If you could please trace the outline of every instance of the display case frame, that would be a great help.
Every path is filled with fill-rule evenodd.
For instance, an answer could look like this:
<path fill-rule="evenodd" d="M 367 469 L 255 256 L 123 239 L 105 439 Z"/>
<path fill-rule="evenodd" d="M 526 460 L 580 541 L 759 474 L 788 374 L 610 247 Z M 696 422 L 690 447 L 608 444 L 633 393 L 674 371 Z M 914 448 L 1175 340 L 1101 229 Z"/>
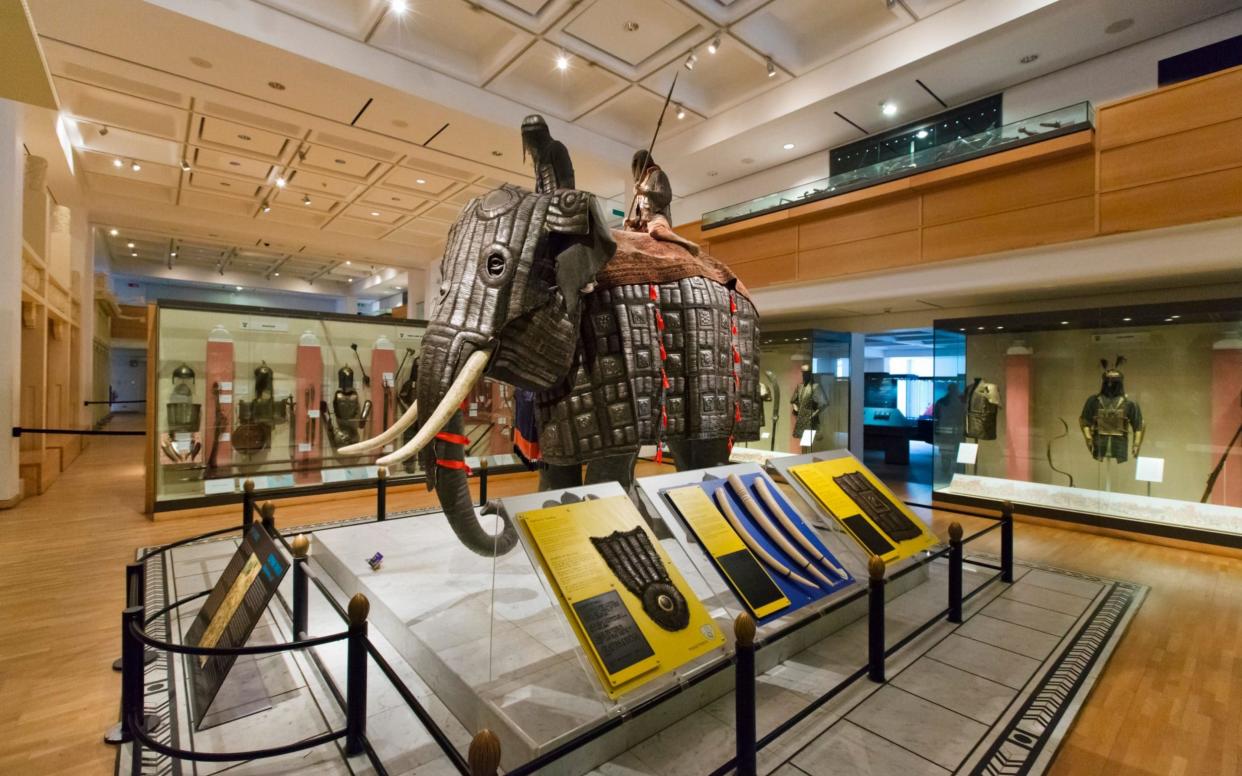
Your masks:
<path fill-rule="evenodd" d="M 1236 433 L 1242 425 L 1242 299 L 1227 298 L 936 320 L 934 342 L 938 404 L 961 402 L 961 422 L 937 420 L 933 495 L 940 502 L 971 504 L 998 499 L 1013 501 L 1020 513 L 1167 538 L 1242 548 L 1242 453 Z M 1119 355 L 1123 395 L 1116 428 L 1102 428 L 1099 396 L 1105 396 L 1103 371 L 1116 368 Z M 976 378 L 996 386 L 997 410 L 978 402 L 981 437 L 967 439 L 971 427 L 966 397 Z M 1215 480 L 1205 499 L 1205 489 L 1214 472 Z M 945 395 L 955 385 L 957 399 Z"/>

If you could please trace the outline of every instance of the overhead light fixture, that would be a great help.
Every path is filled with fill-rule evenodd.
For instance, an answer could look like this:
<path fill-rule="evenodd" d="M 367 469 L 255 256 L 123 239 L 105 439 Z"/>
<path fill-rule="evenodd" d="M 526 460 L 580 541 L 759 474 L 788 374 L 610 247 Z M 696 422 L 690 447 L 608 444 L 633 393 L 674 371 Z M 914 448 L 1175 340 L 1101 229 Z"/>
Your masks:
<path fill-rule="evenodd" d="M 715 55 L 720 48 L 721 44 L 721 34 L 718 30 L 708 46 L 709 53 Z"/>
<path fill-rule="evenodd" d="M 347 260 L 344 262 L 346 263 L 344 264 L 348 266 L 351 265 L 351 261 Z"/>
<path fill-rule="evenodd" d="M 113 160 L 113 166 L 117 168 L 121 168 L 123 165 L 123 161 L 118 158 Z"/>
<path fill-rule="evenodd" d="M 676 119 L 681 120 L 685 118 L 686 112 L 683 106 L 679 105 L 678 104 L 676 112 Z"/>
<path fill-rule="evenodd" d="M 235 286 L 235 290 L 240 292 L 241 291 L 243 290 L 243 287 L 241 286 Z"/>
<path fill-rule="evenodd" d="M 769 56 L 766 60 L 766 72 L 768 78 L 774 78 L 777 73 L 776 67 L 772 59 Z"/>
<path fill-rule="evenodd" d="M 556 68 L 561 71 L 565 71 L 568 69 L 570 62 L 568 57 L 563 51 L 556 56 Z"/>
<path fill-rule="evenodd" d="M 302 203 L 304 206 L 308 206 L 311 204 L 311 200 L 308 195 L 304 194 L 303 198 Z"/>
<path fill-rule="evenodd" d="M 279 188 L 284 188 L 287 184 L 286 179 L 282 176 L 278 176 L 274 184 Z"/>
<path fill-rule="evenodd" d="M 349 278 L 348 277 L 347 282 L 353 284 L 351 283 L 355 281 L 354 280 L 353 278 Z"/>
<path fill-rule="evenodd" d="M 697 62 L 697 57 L 693 50 L 691 50 L 688 55 L 684 63 L 684 67 L 688 70 L 693 71 L 694 67 Z"/>
<path fill-rule="evenodd" d="M 174 258 L 178 255 L 176 251 L 174 251 L 170 253 L 170 258 Z"/>
<path fill-rule="evenodd" d="M 428 182 L 425 179 L 419 178 L 417 179 L 416 180 L 416 184 L 420 185 L 424 185 Z"/>
<path fill-rule="evenodd" d="M 280 82 L 276 81 L 269 81 L 267 85 L 274 90 L 279 91 L 284 91 L 286 88 L 284 84 Z"/>
<path fill-rule="evenodd" d="M 1068 325 L 1069 323 L 1069 321 L 1060 321 L 1061 325 Z"/>
<path fill-rule="evenodd" d="M 924 139 L 929 136 L 928 130 L 924 129 L 919 131 L 915 134 L 917 139 Z"/>
<path fill-rule="evenodd" d="M 131 255 L 132 257 L 136 257 L 138 256 L 137 252 L 132 252 Z"/>
<path fill-rule="evenodd" d="M 109 230 L 109 234 L 114 237 L 119 235 L 119 230 L 115 229 L 117 228 L 113 228 Z"/>
<path fill-rule="evenodd" d="M 781 147 L 785 150 L 792 150 L 795 146 L 795 144 L 791 143 L 786 143 Z"/>
<path fill-rule="evenodd" d="M 389 5 L 392 12 L 397 15 L 403 15 L 408 9 L 408 4 L 407 0 L 389 0 Z"/>
<path fill-rule="evenodd" d="M 280 273 L 278 272 L 274 272 L 273 275 L 273 277 L 279 277 Z"/>
<path fill-rule="evenodd" d="M 136 161 L 131 163 L 131 171 L 136 172 L 140 171 L 142 168 L 140 164 Z"/>
<path fill-rule="evenodd" d="M 128 242 L 126 247 L 131 249 L 135 248 L 135 243 L 133 242 Z"/>
<path fill-rule="evenodd" d="M 1129 322 L 1133 319 L 1130 317 L 1124 317 L 1122 320 L 1125 322 Z"/>
<path fill-rule="evenodd" d="M 880 108 L 883 115 L 887 117 L 892 117 L 896 115 L 898 110 L 897 105 L 891 101 L 886 100 L 880 103 Z"/>
<path fill-rule="evenodd" d="M 261 207 L 261 211 L 264 213 L 268 213 L 271 209 L 270 205 L 266 202 L 264 202 Z"/>
<path fill-rule="evenodd" d="M 188 161 L 183 159 L 180 164 L 181 170 L 185 172 L 191 171 L 191 166 Z"/>
<path fill-rule="evenodd" d="M 371 211 L 370 214 L 372 217 L 376 217 L 380 216 L 380 212 L 378 211 Z"/>
<path fill-rule="evenodd" d="M 1030 64 L 1038 60 L 1040 54 L 1036 53 L 1033 53 L 1022 56 L 1019 60 L 1021 64 Z"/>

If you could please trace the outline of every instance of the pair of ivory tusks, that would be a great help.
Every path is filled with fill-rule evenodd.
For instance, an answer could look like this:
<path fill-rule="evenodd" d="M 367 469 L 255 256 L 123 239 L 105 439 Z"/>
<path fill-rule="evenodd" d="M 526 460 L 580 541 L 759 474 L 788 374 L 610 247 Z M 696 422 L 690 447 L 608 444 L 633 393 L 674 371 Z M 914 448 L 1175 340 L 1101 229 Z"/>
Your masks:
<path fill-rule="evenodd" d="M 793 522 L 784 509 L 780 507 L 772 493 L 766 480 L 760 477 L 755 479 L 755 488 L 761 499 L 782 525 L 807 552 L 814 559 L 826 567 L 832 573 L 843 579 L 847 577 L 846 572 L 827 558 Z"/>
<path fill-rule="evenodd" d="M 806 572 L 820 582 L 822 587 L 831 587 L 834 583 L 795 547 L 772 522 L 751 495 L 745 485 L 736 474 L 730 474 L 727 479 L 728 484 L 757 525 L 783 552 Z"/>
<path fill-rule="evenodd" d="M 755 553 L 763 562 L 779 574 L 807 588 L 819 586 L 809 580 L 792 571 L 766 551 L 751 535 L 745 528 L 737 516 L 724 488 L 718 488 L 715 493 L 715 499 L 720 510 L 738 535 L 751 551 Z"/>
<path fill-rule="evenodd" d="M 401 462 L 415 455 L 435 437 L 449 421 L 482 374 L 490 357 L 490 351 L 476 351 L 470 355 L 439 404 L 411 440 L 395 451 L 378 459 L 376 463 L 381 466 L 390 466 Z M 392 442 L 417 419 L 417 401 L 411 406 L 393 426 L 371 439 L 343 448 L 337 452 L 347 455 L 370 451 Z"/>

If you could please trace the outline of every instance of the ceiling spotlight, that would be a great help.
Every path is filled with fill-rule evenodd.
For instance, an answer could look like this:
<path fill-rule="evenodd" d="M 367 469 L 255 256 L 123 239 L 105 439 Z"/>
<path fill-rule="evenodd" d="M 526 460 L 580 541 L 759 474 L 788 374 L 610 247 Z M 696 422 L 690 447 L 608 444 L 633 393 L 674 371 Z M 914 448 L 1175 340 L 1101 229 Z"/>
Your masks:
<path fill-rule="evenodd" d="M 304 206 L 308 206 L 311 204 L 311 200 L 308 195 L 304 194 L 303 198 L 302 203 Z"/>
<path fill-rule="evenodd" d="M 126 247 L 131 249 L 135 248 L 135 243 L 133 242 L 128 242 Z"/>
<path fill-rule="evenodd" d="M 419 178 L 417 179 L 416 180 L 416 184 L 420 185 L 424 185 L 428 182 L 425 179 Z"/>
<path fill-rule="evenodd" d="M 1125 322 L 1129 322 L 1133 319 L 1130 317 L 1123 317 L 1122 321 L 1123 320 Z"/>
<path fill-rule="evenodd" d="M 235 290 L 240 292 L 241 291 L 243 290 L 243 287 L 241 286 L 235 286 Z"/>
<path fill-rule="evenodd" d="M 268 213 L 271 209 L 270 205 L 265 201 L 262 205 L 261 210 L 264 213 Z"/>
<path fill-rule="evenodd" d="M 1068 325 L 1069 323 L 1069 321 L 1060 321 L 1061 325 Z"/>
<path fill-rule="evenodd" d="M 345 263 L 347 266 L 351 265 L 351 261 L 347 260 L 346 259 Z"/>
<path fill-rule="evenodd" d="M 173 258 L 174 258 L 178 255 L 176 251 L 172 251 L 171 253 L 170 251 L 170 257 Z"/>
<path fill-rule="evenodd" d="M 273 277 L 279 277 L 280 273 L 278 272 L 274 272 L 273 275 Z"/>
<path fill-rule="evenodd" d="M 278 176 L 274 184 L 279 188 L 284 188 L 287 183 L 286 179 L 282 176 Z"/>
<path fill-rule="evenodd" d="M 408 5 L 407 0 L 390 0 L 389 5 L 392 12 L 397 15 L 403 15 L 408 9 Z"/>
<path fill-rule="evenodd" d="M 681 120 L 685 118 L 686 112 L 683 106 L 679 105 L 678 104 L 676 112 L 676 119 Z"/>
<path fill-rule="evenodd" d="M 692 49 L 684 63 L 685 69 L 693 71 L 694 67 L 697 62 L 697 56 Z"/>
<path fill-rule="evenodd" d="M 776 66 L 769 56 L 766 60 L 766 72 L 768 78 L 774 78 L 777 73 Z"/>
<path fill-rule="evenodd" d="M 191 165 L 188 161 L 183 159 L 180 164 L 181 170 L 188 173 L 191 169 Z"/>
<path fill-rule="evenodd" d="M 123 162 L 122 160 L 118 158 L 113 160 L 113 166 L 117 168 L 121 168 L 123 166 Z"/>
<path fill-rule="evenodd" d="M 278 91 L 284 91 L 286 88 L 284 84 L 280 82 L 276 81 L 269 81 L 267 85 L 271 88 Z"/>
<path fill-rule="evenodd" d="M 721 34 L 718 30 L 715 35 L 707 47 L 710 54 L 716 54 L 721 45 Z"/>
<path fill-rule="evenodd" d="M 924 139 L 929 136 L 928 130 L 924 129 L 919 131 L 915 134 L 917 139 Z"/>
<path fill-rule="evenodd" d="M 371 211 L 370 214 L 372 217 L 376 217 L 380 216 L 380 212 L 376 211 Z"/>
<path fill-rule="evenodd" d="M 347 281 L 349 283 L 351 283 L 355 280 L 352 278 L 348 278 Z"/>
<path fill-rule="evenodd" d="M 561 71 L 565 71 L 568 69 L 570 62 L 568 57 L 564 52 L 557 54 L 556 63 L 556 68 Z"/>
<path fill-rule="evenodd" d="M 1022 56 L 1019 60 L 1021 64 L 1030 64 L 1034 62 L 1039 59 L 1039 54 L 1033 53 Z"/>
<path fill-rule="evenodd" d="M 886 100 L 880 103 L 880 108 L 883 115 L 887 117 L 892 117 L 896 115 L 898 110 L 896 104 L 891 101 Z"/>
<path fill-rule="evenodd" d="M 781 147 L 785 150 L 791 150 L 796 146 L 792 143 L 786 143 Z"/>
<path fill-rule="evenodd" d="M 140 164 L 136 161 L 131 163 L 131 171 L 136 172 L 140 171 L 142 168 Z"/>
<path fill-rule="evenodd" d="M 499 157 L 503 156 L 503 152 L 499 150 L 491 150 L 491 155 L 495 157 Z"/>
<path fill-rule="evenodd" d="M 131 255 L 132 257 L 136 257 L 138 256 L 137 252 L 132 252 Z"/>
<path fill-rule="evenodd" d="M 109 230 L 109 234 L 114 237 L 119 235 L 119 230 L 115 229 L 117 228 L 113 228 Z"/>

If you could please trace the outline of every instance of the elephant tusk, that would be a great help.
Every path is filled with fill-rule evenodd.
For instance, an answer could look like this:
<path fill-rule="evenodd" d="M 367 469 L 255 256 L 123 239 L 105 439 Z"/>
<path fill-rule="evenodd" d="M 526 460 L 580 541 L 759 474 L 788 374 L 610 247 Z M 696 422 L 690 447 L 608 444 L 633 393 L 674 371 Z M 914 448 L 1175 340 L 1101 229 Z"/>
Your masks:
<path fill-rule="evenodd" d="M 417 401 L 415 401 L 392 426 L 372 438 L 337 449 L 338 454 L 347 455 L 356 455 L 369 452 L 382 447 L 394 441 L 412 424 L 417 420 Z"/>
<path fill-rule="evenodd" d="M 778 504 L 764 479 L 759 478 L 755 480 L 755 488 L 761 500 L 777 518 L 780 523 L 807 552 L 811 557 L 827 567 L 830 572 L 844 579 L 848 576 L 845 571 L 836 565 L 819 551 Z"/>
<path fill-rule="evenodd" d="M 757 525 L 782 551 L 808 574 L 820 582 L 824 588 L 831 588 L 834 583 L 797 549 L 784 536 L 750 494 L 745 485 L 736 474 L 730 474 L 727 479 L 728 484 Z"/>
<path fill-rule="evenodd" d="M 449 421 L 469 392 L 483 373 L 491 354 L 487 351 L 477 351 L 472 353 L 439 404 L 411 440 L 399 449 L 377 460 L 377 465 L 390 466 L 401 462 L 418 453 L 436 436 Z"/>
<path fill-rule="evenodd" d="M 749 533 L 738 518 L 723 487 L 716 490 L 715 497 L 718 507 L 734 530 L 751 551 L 756 555 L 770 568 L 782 576 L 795 582 L 807 588 L 814 588 L 819 586 L 792 571 L 766 551 Z"/>

